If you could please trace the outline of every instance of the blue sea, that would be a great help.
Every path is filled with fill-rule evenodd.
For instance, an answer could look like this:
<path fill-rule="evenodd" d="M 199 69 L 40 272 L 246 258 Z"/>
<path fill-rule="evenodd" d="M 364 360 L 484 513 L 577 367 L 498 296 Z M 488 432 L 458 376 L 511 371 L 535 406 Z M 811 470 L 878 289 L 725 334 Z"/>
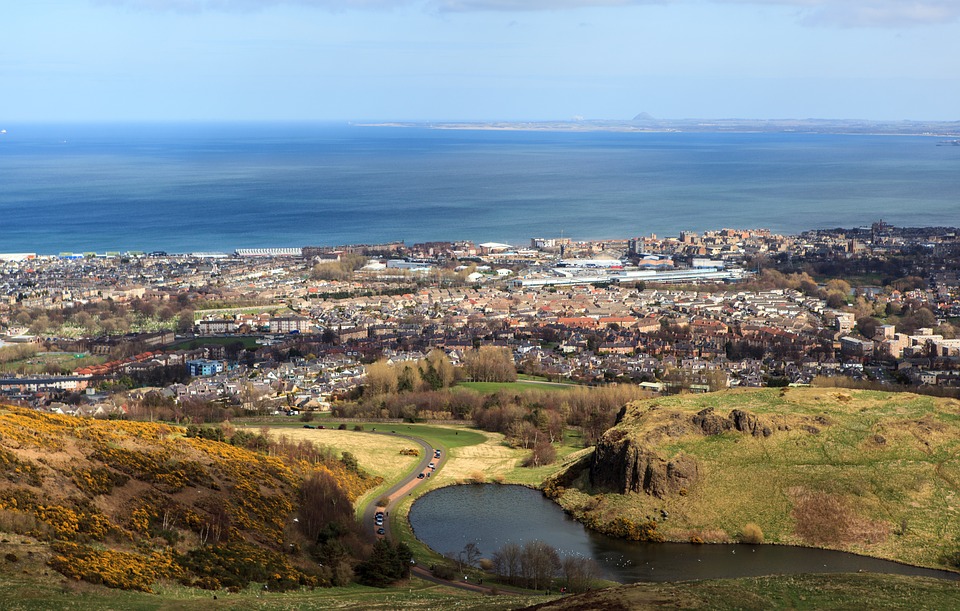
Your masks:
<path fill-rule="evenodd" d="M 780 233 L 798 233 L 806 229 L 861 226 L 881 219 L 898 226 L 960 225 L 960 147 L 936 146 L 940 138 L 845 135 L 469 131 L 402 127 L 288 123 L 284 124 L 8 125 L 0 138 L 0 252 L 227 251 L 242 248 L 465 239 L 527 244 L 531 237 L 624 238 L 650 234 L 675 235 L 683 230 L 765 227 Z"/>

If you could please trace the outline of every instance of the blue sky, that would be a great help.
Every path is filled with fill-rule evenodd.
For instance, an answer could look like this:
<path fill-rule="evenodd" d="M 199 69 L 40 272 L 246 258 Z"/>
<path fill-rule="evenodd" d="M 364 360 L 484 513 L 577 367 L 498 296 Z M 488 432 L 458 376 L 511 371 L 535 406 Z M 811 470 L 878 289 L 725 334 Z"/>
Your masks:
<path fill-rule="evenodd" d="M 513 120 L 628 119 L 643 111 L 659 118 L 830 118 L 960 120 L 960 0 L 481 0 L 33 0 L 4 2 L 0 40 L 0 121 L 205 120 Z"/>

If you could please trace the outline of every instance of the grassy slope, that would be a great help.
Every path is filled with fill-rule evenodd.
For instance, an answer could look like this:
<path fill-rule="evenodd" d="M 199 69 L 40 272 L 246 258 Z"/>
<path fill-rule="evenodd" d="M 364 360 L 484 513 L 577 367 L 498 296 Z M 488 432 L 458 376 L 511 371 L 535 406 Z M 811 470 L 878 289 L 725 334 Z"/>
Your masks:
<path fill-rule="evenodd" d="M 603 495 L 594 511 L 607 519 L 620 514 L 639 520 L 665 509 L 671 517 L 659 527 L 670 540 L 686 540 L 697 534 L 707 541 L 735 538 L 747 522 L 761 526 L 767 542 L 818 545 L 929 566 L 942 566 L 942 554 L 960 549 L 960 402 L 915 395 L 832 389 L 763 389 L 655 399 L 637 404 L 620 426 L 639 439 L 647 439 L 666 460 L 682 452 L 697 458 L 701 477 L 685 496 L 676 495 L 662 500 L 645 494 Z M 672 421 L 671 413 L 680 413 L 683 423 L 704 407 L 712 407 L 723 417 L 736 407 L 755 413 L 775 431 L 770 437 L 755 437 L 734 431 L 712 436 L 691 433 L 676 437 L 657 435 L 654 430 Z M 579 491 L 568 491 L 560 501 L 568 508 L 583 508 L 598 502 Z M 641 416 L 640 411 L 655 405 L 659 409 Z M 804 424 L 820 430 L 815 434 L 801 428 Z M 791 430 L 776 430 L 786 424 Z"/>
<path fill-rule="evenodd" d="M 40 577 L 47 569 L 39 564 L 22 562 L 0 564 L 0 607 L 7 611 L 46 611 L 53 609 L 68 611 L 134 611 L 161 610 L 165 611 L 247 610 L 277 611 L 304 610 L 335 610 L 392 611 L 396 609 L 424 610 L 455 609 L 469 611 L 513 609 L 532 604 L 547 597 L 500 596 L 496 597 L 482 596 L 417 580 L 410 581 L 405 587 L 386 590 L 356 585 L 339 588 L 325 588 L 279 593 L 265 593 L 258 584 L 236 594 L 208 591 L 172 585 L 159 585 L 154 594 L 116 590 L 68 580 L 54 573 L 55 577 Z"/>
<path fill-rule="evenodd" d="M 852 574 L 848 575 L 815 575 L 779 576 L 696 582 L 637 584 L 599 591 L 539 605 L 536 609 L 563 610 L 601 610 L 612 611 L 666 608 L 677 609 L 741 610 L 792 609 L 957 609 L 960 592 L 955 582 L 890 575 Z"/>

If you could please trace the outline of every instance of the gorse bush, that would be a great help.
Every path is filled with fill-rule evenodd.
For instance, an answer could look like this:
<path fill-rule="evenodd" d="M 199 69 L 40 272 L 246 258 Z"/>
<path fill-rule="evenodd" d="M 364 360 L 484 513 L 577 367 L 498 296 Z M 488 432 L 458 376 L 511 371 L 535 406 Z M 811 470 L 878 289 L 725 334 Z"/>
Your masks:
<path fill-rule="evenodd" d="M 67 577 L 109 587 L 148 591 L 159 578 L 207 588 L 242 588 L 253 581 L 265 583 L 272 590 L 349 583 L 364 540 L 350 502 L 381 481 L 364 473 L 351 453 L 338 454 L 322 446 L 222 427 L 181 428 L 151 423 L 94 420 L 42 414 L 25 409 L 0 407 L 0 482 L 0 531 L 28 535 L 51 543 L 50 566 Z M 314 529 L 309 539 L 292 526 L 304 503 L 316 510 L 333 499 L 337 509 L 307 521 Z M 306 493 L 319 487 L 320 497 Z"/>
<path fill-rule="evenodd" d="M 739 538 L 742 543 L 753 544 L 761 544 L 764 540 L 764 535 L 762 530 L 756 523 L 747 523 L 742 530 Z"/>

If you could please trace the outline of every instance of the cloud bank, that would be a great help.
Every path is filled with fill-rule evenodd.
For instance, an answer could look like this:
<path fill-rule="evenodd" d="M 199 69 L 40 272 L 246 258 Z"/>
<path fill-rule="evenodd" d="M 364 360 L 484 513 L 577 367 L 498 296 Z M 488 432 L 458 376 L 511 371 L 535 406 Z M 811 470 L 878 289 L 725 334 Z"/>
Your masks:
<path fill-rule="evenodd" d="M 253 11 L 279 5 L 311 7 L 328 11 L 365 10 L 382 10 L 417 4 L 422 4 L 432 10 L 448 13 L 557 11 L 586 8 L 610 8 L 651 4 L 684 4 L 691 0 L 93 0 L 98 3 L 146 10 L 188 12 L 219 11 Z M 800 23 L 811 26 L 894 28 L 951 23 L 960 19 L 960 0 L 706 0 L 716 3 L 789 6 L 797 9 Z"/>

